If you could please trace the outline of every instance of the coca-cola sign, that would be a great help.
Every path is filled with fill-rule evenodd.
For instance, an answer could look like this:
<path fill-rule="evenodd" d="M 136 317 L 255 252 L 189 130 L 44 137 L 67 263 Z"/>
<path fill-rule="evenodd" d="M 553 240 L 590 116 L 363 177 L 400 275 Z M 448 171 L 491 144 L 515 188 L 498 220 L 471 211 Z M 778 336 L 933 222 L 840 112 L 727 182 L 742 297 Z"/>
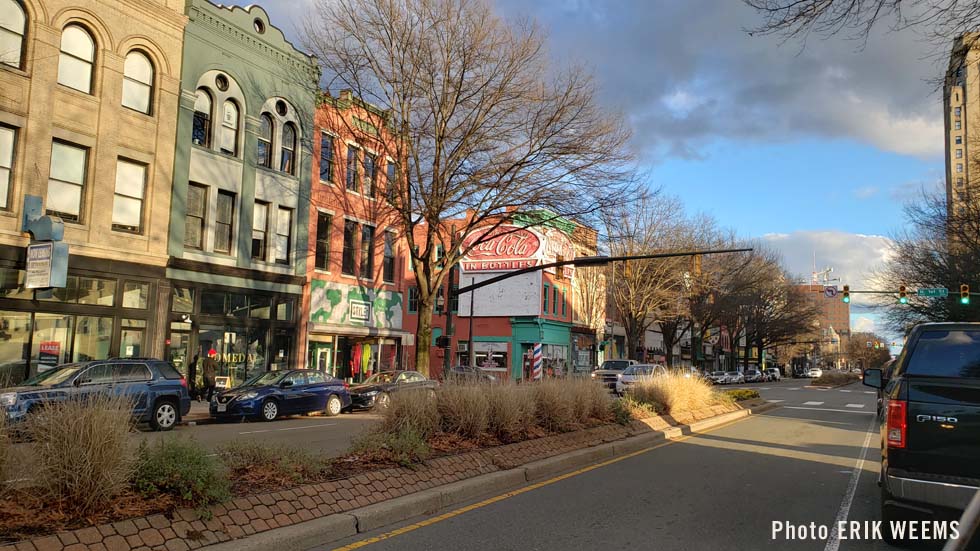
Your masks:
<path fill-rule="evenodd" d="M 464 257 L 462 262 L 464 271 L 507 271 L 536 266 L 538 261 L 537 255 L 541 246 L 541 239 L 533 232 L 527 229 L 510 226 L 503 226 L 490 231 L 477 230 L 469 235 L 463 242 L 464 247 L 473 246 Z"/>

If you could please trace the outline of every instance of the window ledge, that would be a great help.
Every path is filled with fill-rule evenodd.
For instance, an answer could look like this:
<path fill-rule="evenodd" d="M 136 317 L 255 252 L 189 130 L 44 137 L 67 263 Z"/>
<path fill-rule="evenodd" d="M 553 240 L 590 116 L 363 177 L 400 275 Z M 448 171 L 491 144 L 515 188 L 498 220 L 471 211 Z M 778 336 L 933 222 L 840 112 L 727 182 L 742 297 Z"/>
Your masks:
<path fill-rule="evenodd" d="M 329 180 L 324 180 L 320 179 L 319 182 L 319 184 L 329 186 L 333 186 L 336 184 L 335 183 Z"/>
<path fill-rule="evenodd" d="M 60 83 L 56 83 L 59 90 L 65 92 L 96 104 L 100 104 L 100 98 L 95 95 L 95 91 L 89 92 L 84 92 Z"/>
<path fill-rule="evenodd" d="M 269 173 L 269 175 L 277 177 L 284 177 L 293 180 L 299 181 L 299 177 L 295 175 L 262 165 L 255 165 L 256 170 L 261 170 L 261 171 Z"/>
<path fill-rule="evenodd" d="M 332 272 L 328 270 L 324 270 L 319 268 L 314 268 L 314 273 L 318 274 L 327 275 L 332 275 Z"/>
<path fill-rule="evenodd" d="M 9 72 L 23 77 L 30 78 L 30 74 L 27 70 L 1 63 L 0 64 L 0 69 L 4 70 Z"/>

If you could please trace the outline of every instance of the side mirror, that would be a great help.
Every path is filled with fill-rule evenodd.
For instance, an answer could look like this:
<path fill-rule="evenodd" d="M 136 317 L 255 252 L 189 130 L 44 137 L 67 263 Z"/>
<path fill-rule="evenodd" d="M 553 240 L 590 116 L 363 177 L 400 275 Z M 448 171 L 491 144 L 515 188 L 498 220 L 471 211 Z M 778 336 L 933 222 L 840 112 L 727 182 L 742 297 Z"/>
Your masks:
<path fill-rule="evenodd" d="M 291 380 L 285 380 L 280 383 L 280 388 L 285 388 L 293 386 L 293 381 Z"/>
<path fill-rule="evenodd" d="M 864 385 L 879 389 L 883 387 L 882 378 L 882 371 L 879 369 L 866 369 L 863 374 L 863 383 Z"/>

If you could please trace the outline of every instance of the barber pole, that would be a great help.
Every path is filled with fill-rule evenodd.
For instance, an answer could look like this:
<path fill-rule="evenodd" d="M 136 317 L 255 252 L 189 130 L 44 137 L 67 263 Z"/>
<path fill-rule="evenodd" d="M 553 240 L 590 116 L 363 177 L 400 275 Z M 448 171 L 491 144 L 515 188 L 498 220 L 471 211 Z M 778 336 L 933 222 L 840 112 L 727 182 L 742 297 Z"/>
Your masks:
<path fill-rule="evenodd" d="M 542 343 L 536 343 L 533 348 L 533 356 L 532 360 L 533 364 L 532 373 L 532 380 L 541 380 L 543 375 L 543 370 Z"/>

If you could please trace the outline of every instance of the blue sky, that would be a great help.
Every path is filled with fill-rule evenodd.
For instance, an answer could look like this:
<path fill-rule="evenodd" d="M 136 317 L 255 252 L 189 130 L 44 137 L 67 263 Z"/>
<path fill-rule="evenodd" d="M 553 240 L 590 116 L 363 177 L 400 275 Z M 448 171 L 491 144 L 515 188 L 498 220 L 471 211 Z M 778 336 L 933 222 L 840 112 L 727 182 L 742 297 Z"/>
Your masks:
<path fill-rule="evenodd" d="M 942 72 L 946 56 L 910 32 L 889 32 L 887 22 L 865 44 L 840 38 L 783 43 L 774 37 L 750 36 L 745 30 L 759 24 L 759 17 L 740 0 L 496 0 L 497 10 L 506 17 L 532 17 L 540 23 L 555 63 L 583 64 L 594 72 L 606 107 L 624 113 L 634 132 L 633 146 L 652 185 L 683 199 L 688 212 L 706 212 L 744 237 L 763 238 L 782 253 L 789 271 L 802 274 L 810 272 L 815 252 L 818 267 L 833 266 L 843 282 L 862 287 L 866 276 L 887 254 L 888 236 L 902 228 L 902 202 L 916 197 L 920 189 L 940 185 L 944 174 L 941 99 L 930 79 Z M 319 0 L 282 0 L 262 2 L 287 35 L 296 38 L 295 26 Z M 875 310 L 854 305 L 852 328 L 884 330 Z"/>

